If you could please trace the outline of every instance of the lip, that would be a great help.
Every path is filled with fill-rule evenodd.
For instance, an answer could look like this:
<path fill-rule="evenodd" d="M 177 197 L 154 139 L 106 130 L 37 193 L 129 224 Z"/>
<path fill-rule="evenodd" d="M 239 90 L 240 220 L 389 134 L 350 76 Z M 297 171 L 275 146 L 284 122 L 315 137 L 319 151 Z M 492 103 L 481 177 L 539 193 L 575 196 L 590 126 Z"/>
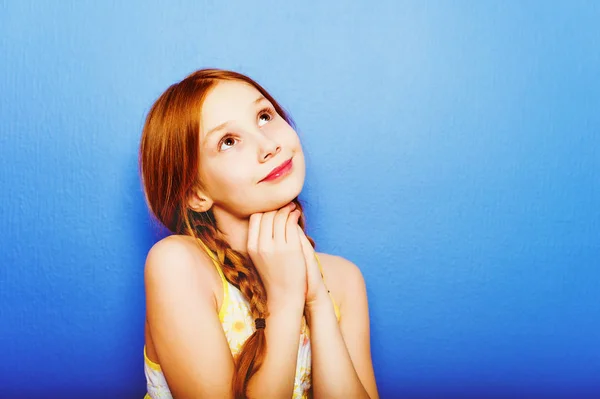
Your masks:
<path fill-rule="evenodd" d="M 268 175 L 263 178 L 260 182 L 274 180 L 286 174 L 291 170 L 292 166 L 292 158 L 290 158 L 278 166 L 273 169 Z"/>

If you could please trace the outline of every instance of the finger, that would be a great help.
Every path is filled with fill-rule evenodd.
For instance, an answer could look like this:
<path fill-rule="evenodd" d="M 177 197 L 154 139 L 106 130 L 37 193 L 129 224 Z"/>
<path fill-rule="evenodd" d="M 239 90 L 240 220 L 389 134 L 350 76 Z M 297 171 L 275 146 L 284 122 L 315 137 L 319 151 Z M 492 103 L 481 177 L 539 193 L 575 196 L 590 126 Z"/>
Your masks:
<path fill-rule="evenodd" d="M 286 243 L 286 223 L 289 217 L 291 212 L 295 209 L 296 206 L 293 202 L 281 208 L 276 214 L 274 218 L 273 237 L 275 242 L 281 244 Z"/>
<path fill-rule="evenodd" d="M 314 276 L 322 276 L 321 269 L 318 264 L 315 251 L 310 242 L 303 231 L 299 225 L 298 227 L 298 233 L 302 247 L 303 254 L 305 259 L 307 271 L 307 276 L 310 276 L 311 282 Z"/>
<path fill-rule="evenodd" d="M 251 215 L 249 219 L 248 236 L 247 249 L 249 253 L 256 253 L 258 250 L 258 241 L 260 230 L 260 225 L 263 213 L 256 213 Z"/>
<path fill-rule="evenodd" d="M 286 222 L 286 232 L 285 237 L 286 243 L 291 244 L 300 244 L 297 227 L 299 227 L 298 223 L 301 213 L 299 209 L 296 209 L 292 212 L 291 212 Z"/>
<path fill-rule="evenodd" d="M 276 211 L 271 211 L 263 214 L 260 224 L 260 229 L 259 236 L 258 240 L 259 250 L 263 250 L 268 248 L 272 246 L 273 238 L 273 222 Z"/>
<path fill-rule="evenodd" d="M 301 243 L 303 252 L 306 260 L 309 261 L 313 259 L 315 251 L 310 242 L 306 236 L 304 232 L 300 226 L 297 226 L 298 235 Z"/>

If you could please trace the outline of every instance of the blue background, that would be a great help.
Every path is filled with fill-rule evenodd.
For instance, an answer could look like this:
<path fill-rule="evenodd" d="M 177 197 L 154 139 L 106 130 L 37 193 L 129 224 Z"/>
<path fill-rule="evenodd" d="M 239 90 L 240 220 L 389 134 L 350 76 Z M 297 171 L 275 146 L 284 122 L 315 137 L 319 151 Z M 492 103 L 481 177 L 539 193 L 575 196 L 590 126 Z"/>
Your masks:
<path fill-rule="evenodd" d="M 473 1 L 303 2 L 302 6 L 281 2 L 121 2 L 0 0 L 0 220 L 3 226 L 0 238 L 0 398 L 51 397 L 141 398 L 145 391 L 142 354 L 144 311 L 143 266 L 147 251 L 163 234 L 149 219 L 137 175 L 137 151 L 143 120 L 151 104 L 166 87 L 199 67 L 219 67 L 246 73 L 263 85 L 292 113 L 307 154 L 307 180 L 302 196 L 308 207 L 309 230 L 321 251 L 342 255 L 360 266 L 367 282 L 371 313 L 373 361 L 382 398 L 600 397 L 600 2 L 590 1 Z"/>

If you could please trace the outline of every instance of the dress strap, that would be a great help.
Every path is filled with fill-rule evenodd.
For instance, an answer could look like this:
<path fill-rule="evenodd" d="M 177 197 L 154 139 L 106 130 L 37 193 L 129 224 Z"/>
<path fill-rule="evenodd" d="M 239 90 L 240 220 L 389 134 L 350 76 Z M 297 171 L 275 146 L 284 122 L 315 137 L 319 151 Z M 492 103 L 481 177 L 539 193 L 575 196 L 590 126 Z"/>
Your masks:
<path fill-rule="evenodd" d="M 329 289 L 327 288 L 328 293 L 333 304 L 336 317 L 339 323 L 340 317 L 340 312 L 338 307 Z M 325 286 L 327 286 L 324 275 L 322 266 L 316 252 L 315 253 L 315 257 L 323 279 Z"/>
<path fill-rule="evenodd" d="M 204 249 L 206 253 L 210 256 L 217 271 L 222 281 L 223 289 L 223 300 L 222 305 L 219 311 L 219 317 L 221 321 L 222 321 L 227 308 L 227 304 L 229 303 L 229 283 L 225 277 L 219 262 L 215 255 L 206 245 L 200 238 L 198 240 Z"/>

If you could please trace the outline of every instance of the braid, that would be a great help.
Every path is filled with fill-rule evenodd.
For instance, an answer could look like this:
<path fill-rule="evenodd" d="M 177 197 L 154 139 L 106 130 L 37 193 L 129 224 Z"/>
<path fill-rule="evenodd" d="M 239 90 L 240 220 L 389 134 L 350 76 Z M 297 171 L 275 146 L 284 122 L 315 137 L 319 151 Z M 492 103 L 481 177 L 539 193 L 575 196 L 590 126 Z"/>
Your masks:
<path fill-rule="evenodd" d="M 220 238 L 215 241 L 217 245 L 216 250 L 218 261 L 224 266 L 223 271 L 227 279 L 242 292 L 250 304 L 251 311 L 254 318 L 265 318 L 268 316 L 267 311 L 267 304 L 266 290 L 258 272 L 249 257 L 242 254 L 232 249 L 225 240 Z"/>
<path fill-rule="evenodd" d="M 214 217 L 211 210 L 204 213 L 198 213 L 188 210 L 184 222 L 188 234 L 199 239 L 215 254 L 223 273 L 228 281 L 240 290 L 249 303 L 253 319 L 261 318 L 265 319 L 268 315 L 266 290 L 258 272 L 248 256 L 232 249 L 214 223 Z M 239 398 L 245 398 L 248 382 L 261 366 L 266 352 L 266 340 L 264 334 L 264 329 L 257 329 L 245 342 L 234 360 L 236 365 L 233 378 L 234 397 Z"/>

